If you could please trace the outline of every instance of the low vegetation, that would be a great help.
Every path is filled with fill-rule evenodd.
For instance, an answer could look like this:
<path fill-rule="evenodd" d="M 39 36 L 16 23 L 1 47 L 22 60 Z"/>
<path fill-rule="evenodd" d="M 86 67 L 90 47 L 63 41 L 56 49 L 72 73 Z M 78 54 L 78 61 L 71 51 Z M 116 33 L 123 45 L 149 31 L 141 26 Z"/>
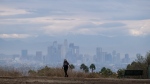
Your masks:
<path fill-rule="evenodd" d="M 0 76 L 3 77 L 13 76 L 14 77 L 22 76 L 23 74 L 19 71 L 13 68 L 5 68 L 1 67 L 0 70 Z"/>
<path fill-rule="evenodd" d="M 143 70 L 143 73 L 142 78 L 148 78 L 148 73 L 149 75 L 148 70 L 149 68 L 150 70 L 150 51 L 148 52 L 147 53 L 145 57 L 139 54 L 137 55 L 137 59 L 130 64 L 127 65 L 126 70 Z M 123 76 L 125 69 L 120 69 L 117 71 L 118 75 L 119 78 L 123 77 Z M 138 78 L 133 76 L 131 77 L 129 78 Z M 139 78 L 141 78 L 140 76 Z"/>
<path fill-rule="evenodd" d="M 96 68 L 94 64 L 91 64 L 90 67 L 88 68 L 89 67 L 84 64 L 81 64 L 80 69 L 83 71 L 77 71 L 71 70 L 75 68 L 74 65 L 71 65 L 70 69 L 68 71 L 69 77 L 75 77 L 90 78 L 97 78 L 106 77 L 115 78 L 117 77 L 116 73 L 113 72 L 108 68 L 103 67 L 101 71 L 99 72 L 93 72 L 94 69 L 95 71 L 95 67 Z M 45 67 L 41 69 L 36 71 L 34 70 L 29 70 L 28 74 L 30 75 L 28 76 L 41 76 L 56 77 L 64 77 L 64 72 L 62 68 L 53 68 L 46 66 Z M 91 73 L 89 72 L 89 68 L 93 71 Z"/>
<path fill-rule="evenodd" d="M 36 71 L 34 70 L 29 70 L 28 74 L 29 72 L 29 76 L 41 76 L 56 77 L 64 77 L 64 72 L 62 68 L 52 68 L 45 66 L 45 67 L 41 69 Z M 69 77 L 75 77 L 90 78 L 97 78 L 101 76 L 97 73 L 88 73 L 77 71 L 75 71 L 71 69 L 68 70 Z"/>

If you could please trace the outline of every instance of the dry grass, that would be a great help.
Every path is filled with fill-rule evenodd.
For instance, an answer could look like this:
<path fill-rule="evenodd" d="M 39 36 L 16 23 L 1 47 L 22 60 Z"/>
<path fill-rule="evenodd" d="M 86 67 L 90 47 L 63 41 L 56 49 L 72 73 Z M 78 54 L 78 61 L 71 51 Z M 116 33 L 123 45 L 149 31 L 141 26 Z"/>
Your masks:
<path fill-rule="evenodd" d="M 45 67 L 45 68 L 35 71 L 34 70 L 30 70 L 28 74 L 30 75 L 28 76 L 42 76 L 55 77 L 64 77 L 65 73 L 64 75 L 64 70 L 61 68 L 53 68 Z M 69 77 L 84 77 L 87 75 L 85 73 L 72 70 L 68 70 L 68 73 Z"/>
<path fill-rule="evenodd" d="M 46 67 L 42 69 L 36 71 L 32 70 L 29 71 L 29 76 L 41 76 L 56 77 L 64 77 L 65 73 L 64 75 L 64 70 L 61 68 L 52 68 Z M 69 69 L 68 72 L 69 77 L 85 78 L 100 78 L 101 77 L 99 73 L 87 73 L 79 71 L 76 71 Z"/>
<path fill-rule="evenodd" d="M 7 69 L 3 68 L 0 68 L 0 76 L 3 77 L 12 76 L 17 77 L 22 76 L 22 73 L 21 73 L 17 70 L 13 68 L 9 69 L 11 68 Z"/>
<path fill-rule="evenodd" d="M 43 68 L 38 70 L 32 70 L 28 68 L 16 68 L 18 69 L 12 68 L 2 68 L 1 66 L 0 71 L 0 75 L 1 77 L 5 77 L 9 76 L 16 77 L 26 76 L 31 77 L 46 77 L 44 76 L 49 77 L 64 77 L 65 73 L 64 75 L 64 70 L 61 68 L 51 68 L 46 66 L 46 67 Z M 69 77 L 82 78 L 104 78 L 101 74 L 97 73 L 87 73 L 80 71 L 76 71 L 69 69 L 68 72 Z M 108 77 L 111 78 L 115 78 L 115 76 L 111 76 L 113 77 Z"/>

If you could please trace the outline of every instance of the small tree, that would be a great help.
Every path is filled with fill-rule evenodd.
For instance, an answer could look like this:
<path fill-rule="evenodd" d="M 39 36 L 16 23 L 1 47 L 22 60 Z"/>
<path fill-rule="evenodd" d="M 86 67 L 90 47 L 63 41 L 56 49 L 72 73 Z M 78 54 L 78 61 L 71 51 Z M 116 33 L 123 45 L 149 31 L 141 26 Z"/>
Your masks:
<path fill-rule="evenodd" d="M 148 68 L 150 65 L 150 50 L 149 53 L 148 51 L 145 57 L 145 58 L 139 54 L 138 56 L 137 54 L 137 59 L 130 64 L 129 63 L 126 69 L 135 70 L 143 70 L 143 76 L 141 77 L 146 78 L 148 78 Z"/>
<path fill-rule="evenodd" d="M 75 69 L 75 67 L 72 63 L 70 66 L 71 70 Z"/>
<path fill-rule="evenodd" d="M 93 74 L 93 70 L 97 69 L 96 68 L 94 64 L 92 64 L 91 63 L 90 68 L 92 71 Z"/>
<path fill-rule="evenodd" d="M 84 70 L 86 74 L 88 71 L 89 73 L 89 69 L 86 65 Z"/>
<path fill-rule="evenodd" d="M 113 75 L 113 71 L 112 73 L 111 69 L 103 67 L 100 72 L 103 76 L 107 77 Z"/>
<path fill-rule="evenodd" d="M 125 70 L 126 69 L 120 69 L 117 71 L 118 77 L 118 78 L 122 78 L 124 74 Z"/>
<path fill-rule="evenodd" d="M 89 69 L 84 63 L 80 65 L 80 69 L 86 72 L 89 72 Z"/>
<path fill-rule="evenodd" d="M 102 72 L 106 71 L 106 69 L 107 68 L 103 67 L 100 72 L 100 73 L 104 73 Z"/>
<path fill-rule="evenodd" d="M 84 63 L 80 65 L 80 69 L 83 70 L 85 70 L 86 66 Z"/>

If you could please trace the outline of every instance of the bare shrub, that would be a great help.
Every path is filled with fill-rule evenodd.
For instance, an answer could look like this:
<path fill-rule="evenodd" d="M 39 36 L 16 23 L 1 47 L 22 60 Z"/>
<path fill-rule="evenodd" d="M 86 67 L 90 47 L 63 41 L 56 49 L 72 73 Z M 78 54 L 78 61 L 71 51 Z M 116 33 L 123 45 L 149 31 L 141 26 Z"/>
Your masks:
<path fill-rule="evenodd" d="M 0 70 L 0 76 L 4 77 L 9 76 L 14 76 L 15 77 L 22 76 L 22 73 L 21 73 L 17 70 L 14 68 L 5 68 L 1 67 Z"/>

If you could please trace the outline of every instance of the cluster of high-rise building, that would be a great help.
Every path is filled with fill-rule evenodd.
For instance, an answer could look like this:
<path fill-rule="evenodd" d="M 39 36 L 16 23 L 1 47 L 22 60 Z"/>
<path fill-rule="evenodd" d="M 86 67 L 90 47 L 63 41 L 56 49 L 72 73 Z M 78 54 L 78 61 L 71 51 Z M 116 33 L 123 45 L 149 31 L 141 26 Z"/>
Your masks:
<path fill-rule="evenodd" d="M 129 63 L 130 61 L 129 54 L 125 54 L 125 57 L 122 59 L 121 60 L 120 53 L 118 53 L 114 50 L 113 49 L 112 53 L 110 53 L 102 51 L 102 48 L 101 47 L 97 47 L 96 50 L 96 56 L 95 54 L 94 58 L 97 64 L 98 63 L 109 63 L 107 64 L 111 63 L 115 64 L 120 62 L 125 63 Z"/>
<path fill-rule="evenodd" d="M 81 55 L 80 50 L 79 46 L 78 46 L 73 43 L 67 43 L 69 42 L 65 39 L 63 43 L 61 44 L 60 44 L 56 41 L 54 41 L 51 45 L 47 47 L 47 54 L 45 55 L 42 54 L 42 51 L 37 51 L 35 56 L 31 56 L 34 57 L 33 60 L 40 61 L 43 63 L 50 64 L 57 64 L 61 62 L 65 59 L 69 60 L 71 63 L 78 64 L 83 62 L 89 64 L 87 63 L 103 64 L 110 64 L 125 63 L 129 63 L 130 61 L 129 55 L 127 54 L 126 53 L 124 57 L 122 60 L 119 52 L 118 54 L 115 50 L 110 53 L 106 52 L 103 51 L 101 47 L 97 47 L 96 50 L 96 51 L 95 55 L 91 56 L 87 54 L 82 54 Z M 22 50 L 21 58 L 24 59 L 29 59 L 32 57 L 28 56 L 28 50 Z"/>
<path fill-rule="evenodd" d="M 32 57 L 28 55 L 28 50 L 22 50 L 21 55 L 21 59 L 28 59 L 33 57 L 34 60 L 44 62 L 42 63 L 51 64 L 57 64 L 61 62 L 65 59 L 68 59 L 70 62 L 75 63 L 77 59 L 78 59 L 80 54 L 79 53 L 79 46 L 74 45 L 74 43 L 68 43 L 67 40 L 66 41 L 65 39 L 63 44 L 60 44 L 56 41 L 53 42 L 52 45 L 48 46 L 47 50 L 47 54 L 45 55 L 42 54 L 42 51 L 37 51 L 35 56 L 32 56 Z"/>
<path fill-rule="evenodd" d="M 44 65 L 51 65 L 56 66 L 60 64 L 62 64 L 63 60 L 66 59 L 72 64 L 75 64 L 73 65 L 78 66 L 84 63 L 88 65 L 91 65 L 89 64 L 93 63 L 97 66 L 101 66 L 99 67 L 106 66 L 112 64 L 116 65 L 119 64 L 125 64 L 130 63 L 130 61 L 129 54 L 125 54 L 124 56 L 121 56 L 120 53 L 116 52 L 115 50 L 110 53 L 108 52 L 102 51 L 104 50 L 100 47 L 97 47 L 95 50 L 95 55 L 83 54 L 80 53 L 80 47 L 76 45 L 73 43 L 67 43 L 69 42 L 65 39 L 63 43 L 61 44 L 56 41 L 52 42 L 50 46 L 47 47 L 47 53 L 45 54 L 44 55 L 42 51 L 36 51 L 34 56 L 29 54 L 27 49 L 25 49 L 21 51 L 21 55 L 13 55 L 13 57 L 12 59 L 16 60 L 15 63 L 17 60 L 21 60 L 21 62 L 27 63 L 27 61 L 33 63 L 42 63 Z M 25 62 L 23 61 L 26 60 Z M 121 58 L 122 57 L 124 58 Z M 35 62 L 32 62 L 33 61 Z"/>
<path fill-rule="evenodd" d="M 71 61 L 71 62 L 75 62 L 77 56 L 78 58 L 79 54 L 79 46 L 75 46 L 74 43 L 72 43 L 68 44 L 67 39 L 66 41 L 65 39 L 63 44 L 58 44 L 57 41 L 54 41 L 52 45 L 48 47 L 47 51 L 46 60 L 47 63 L 53 63 L 62 62 L 63 59 L 67 59 Z"/>

